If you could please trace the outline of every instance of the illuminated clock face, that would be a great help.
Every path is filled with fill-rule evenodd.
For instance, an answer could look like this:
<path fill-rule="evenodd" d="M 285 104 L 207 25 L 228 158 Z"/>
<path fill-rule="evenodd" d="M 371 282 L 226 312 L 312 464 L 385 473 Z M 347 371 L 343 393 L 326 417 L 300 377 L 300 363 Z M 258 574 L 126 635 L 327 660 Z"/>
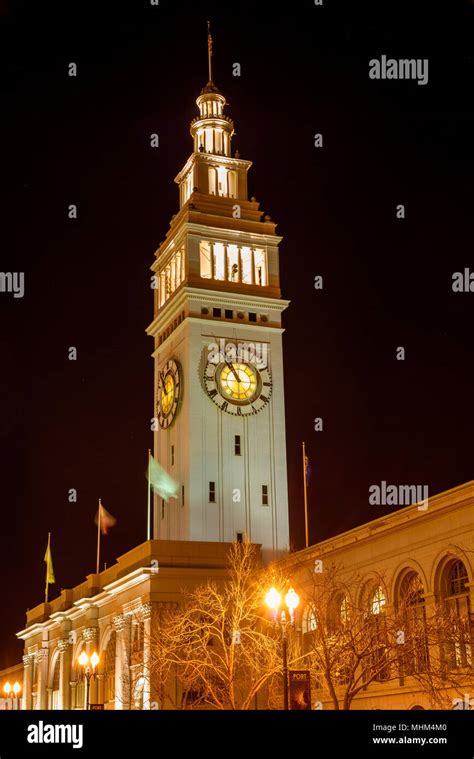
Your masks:
<path fill-rule="evenodd" d="M 223 361 L 217 364 L 208 361 L 205 366 L 204 373 L 204 387 L 211 400 L 223 411 L 238 416 L 245 416 L 255 414 L 262 410 L 270 399 L 272 388 L 271 374 L 267 367 L 258 369 L 254 364 L 240 361 Z"/>
<path fill-rule="evenodd" d="M 181 370 L 179 364 L 175 359 L 170 359 L 159 371 L 157 397 L 157 413 L 159 424 L 162 429 L 166 429 L 172 425 L 178 411 L 182 392 Z"/>

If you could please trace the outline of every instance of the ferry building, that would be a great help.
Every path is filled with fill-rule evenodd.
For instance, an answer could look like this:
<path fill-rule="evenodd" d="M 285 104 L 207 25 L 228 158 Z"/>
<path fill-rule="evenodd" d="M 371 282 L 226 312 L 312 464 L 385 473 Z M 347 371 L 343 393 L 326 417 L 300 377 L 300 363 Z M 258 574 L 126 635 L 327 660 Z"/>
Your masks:
<path fill-rule="evenodd" d="M 107 709 L 164 708 L 150 678 L 150 621 L 181 602 L 183 592 L 212 578 L 219 582 L 226 576 L 229 545 L 246 537 L 259 547 L 262 564 L 281 559 L 289 564 L 292 581 L 301 598 L 294 634 L 304 640 L 314 626 L 303 569 L 318 560 L 339 563 L 359 574 L 377 601 L 371 612 L 383 615 L 396 607 L 409 576 L 419 578 L 419 604 L 426 608 L 444 598 L 461 620 L 471 619 L 474 588 L 474 485 L 473 481 L 430 498 L 428 510 L 409 506 L 288 556 L 289 533 L 282 339 L 282 315 L 290 303 L 282 297 L 279 269 L 279 237 L 274 220 L 262 214 L 257 201 L 247 193 L 251 162 L 232 150 L 234 124 L 226 113 L 226 100 L 211 78 L 197 99 L 197 113 L 190 126 L 192 152 L 175 179 L 179 192 L 179 207 L 152 264 L 154 316 L 147 330 L 154 343 L 154 403 L 155 409 L 154 456 L 179 485 L 179 498 L 168 501 L 155 496 L 153 506 L 153 538 L 120 557 L 113 566 L 27 612 L 25 628 L 16 634 L 24 643 L 21 696 L 23 709 L 84 709 L 87 691 L 78 661 L 82 652 L 99 654 L 98 677 L 90 681 L 89 701 Z M 351 708 L 431 708 L 428 698 L 409 676 L 401 682 L 374 682 L 356 698 Z M 456 656 L 459 669 L 468 674 L 472 669 L 470 627 Z M 382 586 L 373 579 L 382 566 L 384 574 Z M 0 672 L 0 687 L 8 675 Z M 333 708 L 322 696 L 323 708 Z"/>

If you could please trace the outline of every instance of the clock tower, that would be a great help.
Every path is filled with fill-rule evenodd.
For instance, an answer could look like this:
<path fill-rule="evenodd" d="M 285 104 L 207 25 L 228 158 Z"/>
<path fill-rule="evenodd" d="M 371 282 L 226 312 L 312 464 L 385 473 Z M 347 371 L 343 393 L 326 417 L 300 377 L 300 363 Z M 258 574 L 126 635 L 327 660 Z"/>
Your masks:
<path fill-rule="evenodd" d="M 165 501 L 155 495 L 153 514 L 154 539 L 230 542 L 247 538 L 261 544 L 264 560 L 272 560 L 288 549 L 289 538 L 281 315 L 290 302 L 281 299 L 279 271 L 279 237 L 269 216 L 264 217 L 255 198 L 248 199 L 247 175 L 252 163 L 230 149 L 235 125 L 225 112 L 226 100 L 210 78 L 196 100 L 199 112 L 189 126 L 194 149 L 175 180 L 179 187 L 180 209 L 172 218 L 167 236 L 156 252 L 153 266 L 154 318 L 147 331 L 154 339 L 155 416 L 154 457 L 179 484 L 179 498 Z"/>

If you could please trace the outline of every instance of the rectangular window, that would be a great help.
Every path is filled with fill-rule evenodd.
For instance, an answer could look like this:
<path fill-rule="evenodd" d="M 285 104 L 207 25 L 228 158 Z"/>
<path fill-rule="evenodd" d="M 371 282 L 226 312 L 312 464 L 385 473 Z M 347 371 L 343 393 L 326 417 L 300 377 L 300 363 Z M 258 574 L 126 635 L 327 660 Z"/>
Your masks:
<path fill-rule="evenodd" d="M 209 502 L 214 503 L 215 503 L 216 497 L 215 486 L 215 482 L 209 482 Z"/>
<path fill-rule="evenodd" d="M 174 445 L 172 445 L 171 448 L 171 466 L 174 466 Z"/>
<path fill-rule="evenodd" d="M 161 504 L 161 518 L 163 521 L 165 514 L 165 503 L 164 499 L 162 499 Z"/>
<path fill-rule="evenodd" d="M 268 505 L 268 486 L 266 485 L 262 485 L 262 505 Z"/>
<path fill-rule="evenodd" d="M 267 281 L 266 260 L 265 251 L 262 249 L 255 249 L 255 283 L 261 286 L 267 286 Z"/>
<path fill-rule="evenodd" d="M 233 244 L 229 244 L 227 247 L 227 260 L 228 266 L 227 279 L 232 282 L 239 282 L 239 253 L 237 245 Z"/>
<path fill-rule="evenodd" d="M 234 318 L 233 317 L 233 311 L 231 310 L 226 309 L 225 312 L 225 318 L 230 319 Z"/>
<path fill-rule="evenodd" d="M 185 501 L 185 493 L 184 484 L 182 487 L 182 507 L 184 507 Z"/>
<path fill-rule="evenodd" d="M 252 275 L 253 273 L 252 269 L 253 267 L 252 265 L 253 257 L 251 248 L 247 247 L 242 247 L 241 250 L 242 272 L 242 282 L 248 284 L 252 284 L 253 279 Z"/>
<path fill-rule="evenodd" d="M 236 535 L 236 539 L 239 544 L 243 543 L 243 533 L 238 532 Z"/>
<path fill-rule="evenodd" d="M 200 274 L 201 278 L 212 278 L 211 248 L 209 242 L 205 241 L 200 241 Z"/>
<path fill-rule="evenodd" d="M 248 317 L 250 322 L 256 322 L 257 318 L 257 317 L 256 313 L 250 312 L 249 311 Z"/>
<path fill-rule="evenodd" d="M 214 254 L 214 278 L 217 280 L 225 280 L 225 264 L 224 247 L 223 243 L 217 242 L 213 244 Z"/>
<path fill-rule="evenodd" d="M 234 451 L 235 455 L 241 455 L 241 436 L 239 435 L 235 435 L 234 444 Z"/>
<path fill-rule="evenodd" d="M 219 308 L 213 308 L 213 316 L 216 317 L 221 317 L 221 309 Z"/>

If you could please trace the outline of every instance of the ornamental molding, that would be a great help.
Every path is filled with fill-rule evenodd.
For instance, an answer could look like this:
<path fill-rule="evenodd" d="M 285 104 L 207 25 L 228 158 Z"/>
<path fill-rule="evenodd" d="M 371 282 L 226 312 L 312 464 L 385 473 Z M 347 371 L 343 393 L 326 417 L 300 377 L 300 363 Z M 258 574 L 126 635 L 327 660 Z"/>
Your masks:
<path fill-rule="evenodd" d="M 22 657 L 24 667 L 32 666 L 34 662 L 35 657 L 34 654 L 27 654 Z"/>
<path fill-rule="evenodd" d="M 58 648 L 61 653 L 62 653 L 66 652 L 71 644 L 69 638 L 58 639 Z"/>
<path fill-rule="evenodd" d="M 153 605 L 151 602 L 149 602 L 142 604 L 139 609 L 139 613 L 142 620 L 145 621 L 150 619 L 152 614 L 153 606 Z"/>
<path fill-rule="evenodd" d="M 118 614 L 120 615 L 115 615 L 112 620 L 112 623 L 114 627 L 117 632 L 121 632 L 124 628 L 125 624 L 125 618 L 123 614 Z"/>
<path fill-rule="evenodd" d="M 98 632 L 97 627 L 87 627 L 89 628 L 84 628 L 83 633 L 83 637 L 86 643 L 88 643 L 92 642 L 96 639 L 97 633 Z"/>
<path fill-rule="evenodd" d="M 48 659 L 48 649 L 44 648 L 42 648 L 35 652 L 34 656 L 36 661 L 39 663 Z"/>

